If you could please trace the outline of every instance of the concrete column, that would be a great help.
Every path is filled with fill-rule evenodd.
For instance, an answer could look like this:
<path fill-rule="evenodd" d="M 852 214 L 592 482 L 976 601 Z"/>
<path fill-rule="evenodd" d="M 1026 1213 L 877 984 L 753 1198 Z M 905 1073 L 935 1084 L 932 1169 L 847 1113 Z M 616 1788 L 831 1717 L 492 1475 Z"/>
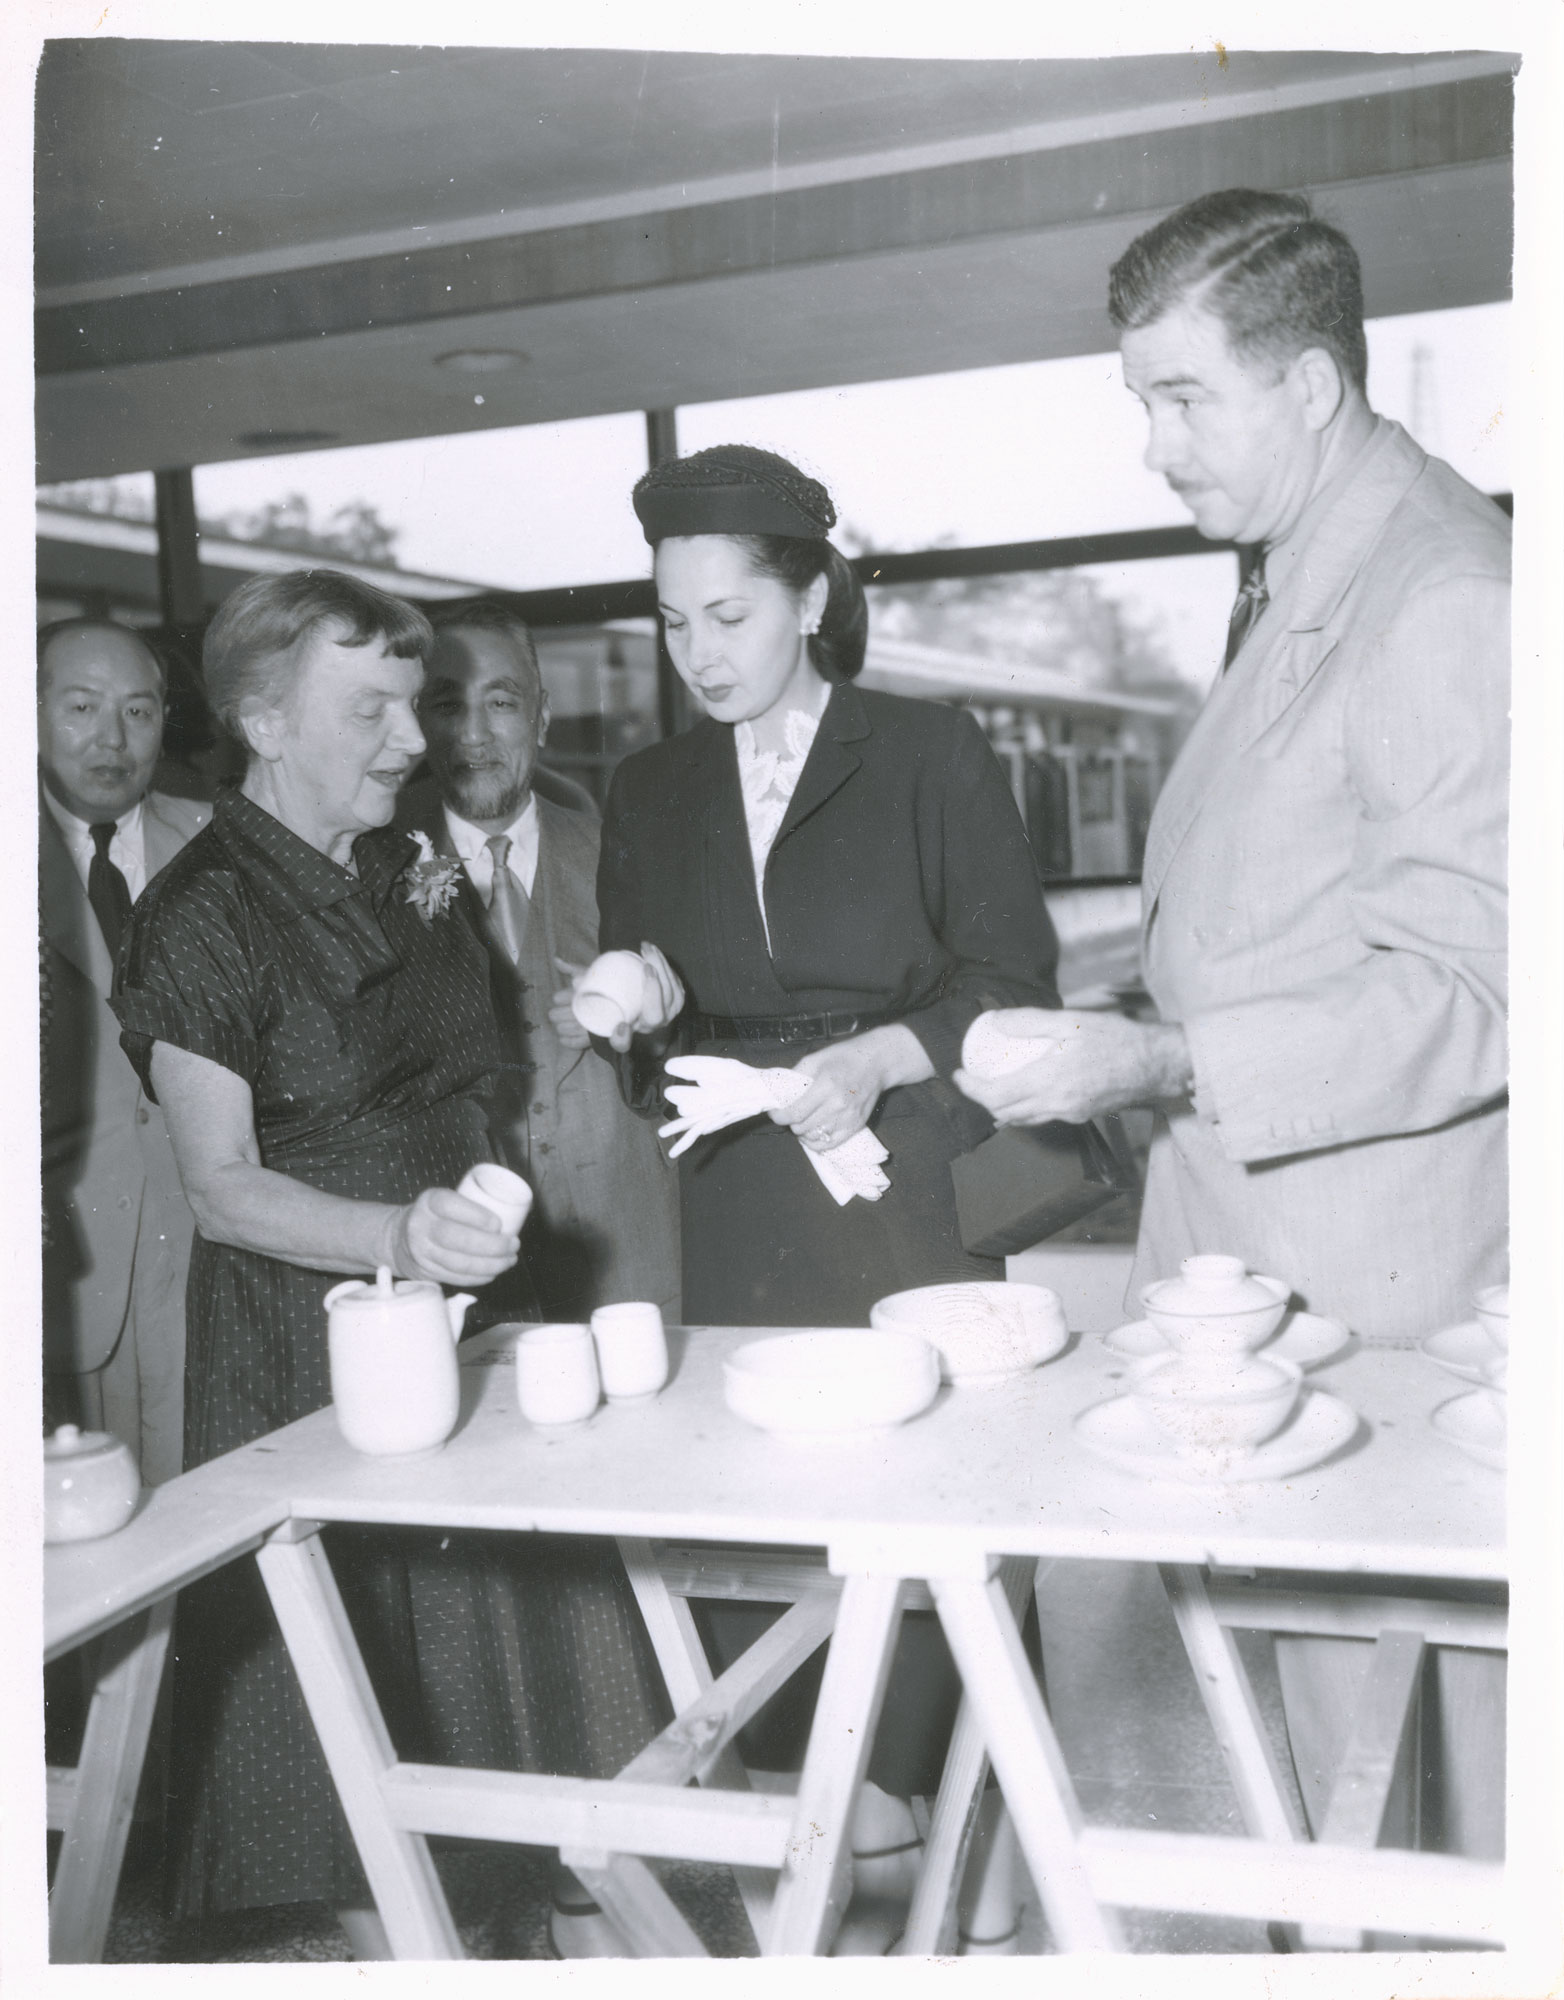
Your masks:
<path fill-rule="evenodd" d="M 164 628 L 196 628 L 205 622 L 205 603 L 200 571 L 199 544 L 191 468 L 182 467 L 154 472 L 156 523 L 158 540 L 157 563 L 161 615 Z"/>

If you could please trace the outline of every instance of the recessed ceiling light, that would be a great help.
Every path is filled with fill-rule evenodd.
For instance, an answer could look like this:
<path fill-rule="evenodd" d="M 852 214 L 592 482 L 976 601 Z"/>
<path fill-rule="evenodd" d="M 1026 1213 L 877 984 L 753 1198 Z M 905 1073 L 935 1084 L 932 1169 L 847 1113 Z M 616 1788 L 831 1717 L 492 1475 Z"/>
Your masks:
<path fill-rule="evenodd" d="M 324 429 L 260 429 L 239 434 L 235 442 L 248 449 L 279 452 L 303 448 L 335 441 L 339 434 Z"/>
<path fill-rule="evenodd" d="M 455 350 L 436 356 L 436 365 L 467 374 L 486 375 L 504 372 L 525 364 L 530 358 L 520 350 L 494 348 Z"/>

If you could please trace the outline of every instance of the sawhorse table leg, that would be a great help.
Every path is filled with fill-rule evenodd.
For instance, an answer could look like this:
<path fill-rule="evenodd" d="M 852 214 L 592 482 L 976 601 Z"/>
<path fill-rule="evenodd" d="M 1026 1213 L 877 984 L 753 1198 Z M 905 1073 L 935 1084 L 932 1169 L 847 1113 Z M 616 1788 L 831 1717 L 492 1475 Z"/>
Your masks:
<path fill-rule="evenodd" d="M 161 1680 L 176 1599 L 171 1595 L 97 1641 L 99 1666 L 78 1764 L 74 1771 L 49 1773 L 49 1824 L 64 1833 L 49 1902 L 50 1959 L 54 1963 L 92 1963 L 102 1958 Z"/>
<path fill-rule="evenodd" d="M 1124 1949 L 1117 1913 L 1099 1904 L 1090 1887 L 1079 1844 L 1083 1823 L 1065 1761 L 1024 1651 L 1002 1580 L 949 1575 L 928 1580 L 967 1694 L 974 1707 L 1057 1948 L 1066 1952 Z"/>
<path fill-rule="evenodd" d="M 978 1715 L 970 1696 L 963 1695 L 935 1803 L 921 1870 L 898 1956 L 948 1955 L 955 1950 L 957 1925 L 956 1899 L 970 1850 L 990 1760 Z M 1028 1559 L 1008 1559 L 1000 1566 L 1000 1577 L 1011 1614 L 1019 1622 L 1035 1580 L 1037 1563 Z"/>
<path fill-rule="evenodd" d="M 283 1528 L 257 1552 L 257 1560 L 393 1951 L 397 1958 L 460 1959 L 462 1947 L 423 1835 L 402 1830 L 393 1823 L 382 1790 L 382 1779 L 397 1759 L 318 1533 L 308 1522 Z"/>

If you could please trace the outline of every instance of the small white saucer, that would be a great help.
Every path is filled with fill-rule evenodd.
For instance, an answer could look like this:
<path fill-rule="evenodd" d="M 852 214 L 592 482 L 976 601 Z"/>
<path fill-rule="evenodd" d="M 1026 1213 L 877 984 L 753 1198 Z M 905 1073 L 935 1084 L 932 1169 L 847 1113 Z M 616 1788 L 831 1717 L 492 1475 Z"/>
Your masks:
<path fill-rule="evenodd" d="M 1439 1434 L 1475 1461 L 1493 1469 L 1503 1471 L 1507 1463 L 1507 1424 L 1498 1403 L 1489 1391 L 1466 1393 L 1442 1404 L 1431 1413 L 1430 1422 Z"/>
<path fill-rule="evenodd" d="M 1503 1352 L 1487 1335 L 1479 1322 L 1473 1320 L 1443 1329 L 1426 1337 L 1420 1344 L 1420 1350 L 1426 1358 L 1455 1376 L 1474 1382 L 1483 1381 L 1485 1368 L 1503 1357 Z"/>
<path fill-rule="evenodd" d="M 1075 1418 L 1074 1433 L 1085 1447 L 1125 1470 L 1157 1479 L 1196 1484 L 1231 1483 L 1281 1479 L 1320 1463 L 1354 1436 L 1360 1423 L 1357 1414 L 1338 1399 L 1320 1391 L 1306 1391 L 1285 1427 L 1253 1450 L 1240 1448 L 1186 1457 L 1131 1397 L 1119 1395 L 1091 1407 Z"/>
<path fill-rule="evenodd" d="M 1278 1332 L 1255 1351 L 1268 1357 L 1288 1360 L 1307 1370 L 1336 1357 L 1353 1341 L 1350 1331 L 1339 1321 L 1295 1310 L 1284 1319 Z M 1101 1336 L 1109 1350 L 1126 1358 L 1142 1358 L 1167 1351 L 1170 1345 L 1148 1320 L 1133 1322 Z"/>

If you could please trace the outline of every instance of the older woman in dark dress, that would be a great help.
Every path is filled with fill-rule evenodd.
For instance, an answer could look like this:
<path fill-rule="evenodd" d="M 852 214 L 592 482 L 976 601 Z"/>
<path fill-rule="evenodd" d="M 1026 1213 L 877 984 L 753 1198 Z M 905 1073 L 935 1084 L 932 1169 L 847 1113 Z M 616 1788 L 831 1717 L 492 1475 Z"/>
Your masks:
<path fill-rule="evenodd" d="M 323 570 L 252 580 L 224 603 L 206 639 L 207 678 L 214 710 L 250 752 L 243 785 L 219 797 L 211 824 L 149 887 L 138 907 L 118 1005 L 126 1050 L 162 1104 L 198 1229 L 189 1281 L 185 1465 L 197 1465 L 324 1406 L 330 1400 L 322 1297 L 338 1275 L 389 1266 L 400 1276 L 478 1289 L 516 1263 L 519 1239 L 454 1188 L 471 1165 L 488 1158 L 487 1085 L 505 1059 L 491 1011 L 487 954 L 452 899 L 421 879 L 413 841 L 389 826 L 400 783 L 425 746 L 413 708 L 433 635 L 417 610 L 347 577 Z M 303 1900 L 331 1902 L 362 1957 L 381 1945 L 360 1867 L 268 1604 L 250 1565 L 238 1565 L 185 1594 L 177 1644 L 173 1904 L 178 1915 Z M 335 1573 L 401 1755 L 512 1770 L 550 1761 L 519 1682 L 508 1549 L 493 1539 L 339 1527 L 327 1532 Z M 626 1761 L 658 1724 L 654 1712 L 626 1722 L 616 1761 Z M 605 1604 L 603 1647 L 622 1661 L 628 1623 Z"/>

